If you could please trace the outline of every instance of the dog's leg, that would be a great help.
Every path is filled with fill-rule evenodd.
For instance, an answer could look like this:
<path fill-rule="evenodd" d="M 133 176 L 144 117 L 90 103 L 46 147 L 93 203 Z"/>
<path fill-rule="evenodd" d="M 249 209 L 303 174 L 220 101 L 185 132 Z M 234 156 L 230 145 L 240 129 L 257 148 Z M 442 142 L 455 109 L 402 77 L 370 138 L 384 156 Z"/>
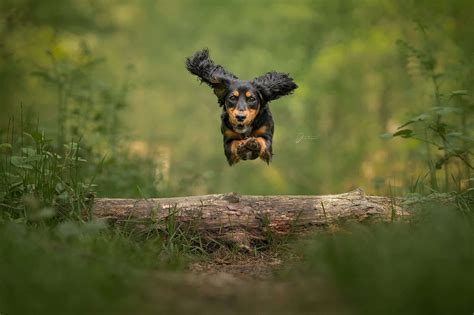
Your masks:
<path fill-rule="evenodd" d="M 245 140 L 228 140 L 224 142 L 224 149 L 227 160 L 230 166 L 231 165 L 238 163 L 241 159 L 245 159 L 245 154 L 244 154 L 247 150 L 245 147 Z"/>
<path fill-rule="evenodd" d="M 259 149 L 256 145 L 252 144 L 254 143 L 254 138 L 247 138 L 239 145 L 238 152 L 239 155 L 242 160 L 253 160 L 259 157 Z"/>
<path fill-rule="evenodd" d="M 263 160 L 268 164 L 270 162 L 272 154 L 271 145 L 271 140 L 268 140 L 262 137 L 251 137 L 246 140 L 246 142 L 245 147 L 249 150 L 253 152 L 254 159 L 258 157 L 259 157 Z"/>

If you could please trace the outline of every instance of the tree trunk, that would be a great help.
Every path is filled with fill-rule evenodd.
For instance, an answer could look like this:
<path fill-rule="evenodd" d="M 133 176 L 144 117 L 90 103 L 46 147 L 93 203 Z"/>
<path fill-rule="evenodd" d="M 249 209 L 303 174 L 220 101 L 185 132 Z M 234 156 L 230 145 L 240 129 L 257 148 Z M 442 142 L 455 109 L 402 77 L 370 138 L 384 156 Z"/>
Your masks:
<path fill-rule="evenodd" d="M 94 216 L 101 218 L 106 218 L 115 223 L 137 222 L 143 226 L 151 226 L 156 229 L 169 233 L 171 222 L 173 228 L 179 228 L 200 233 L 214 240 L 236 243 L 242 247 L 248 247 L 252 242 L 265 240 L 276 235 L 287 235 L 291 233 L 301 233 L 311 229 L 335 225 L 350 221 L 358 222 L 367 221 L 390 221 L 396 216 L 405 215 L 402 208 L 395 204 L 395 200 L 387 197 L 371 196 L 366 196 L 362 190 L 356 190 L 351 192 L 337 195 L 309 196 L 242 196 L 235 193 L 169 198 L 139 199 L 117 199 L 99 198 L 95 200 L 93 211 Z"/>

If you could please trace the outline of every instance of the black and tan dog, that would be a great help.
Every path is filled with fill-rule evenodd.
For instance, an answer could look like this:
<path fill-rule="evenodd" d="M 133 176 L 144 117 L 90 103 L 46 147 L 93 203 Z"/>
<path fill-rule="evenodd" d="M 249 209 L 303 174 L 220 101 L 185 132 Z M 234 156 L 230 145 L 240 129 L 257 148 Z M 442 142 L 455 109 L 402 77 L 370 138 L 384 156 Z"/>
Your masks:
<path fill-rule="evenodd" d="M 208 49 L 197 52 L 186 60 L 186 68 L 193 74 L 199 77 L 201 81 L 207 84 L 213 89 L 219 104 L 223 109 L 221 116 L 221 129 L 224 139 L 224 149 L 228 162 L 231 166 L 241 160 L 252 160 L 259 157 L 269 163 L 272 157 L 272 141 L 274 130 L 274 125 L 268 102 L 289 94 L 298 87 L 287 74 L 275 72 L 269 72 L 252 80 L 240 80 L 233 74 L 227 71 L 221 66 L 216 64 L 210 59 Z"/>

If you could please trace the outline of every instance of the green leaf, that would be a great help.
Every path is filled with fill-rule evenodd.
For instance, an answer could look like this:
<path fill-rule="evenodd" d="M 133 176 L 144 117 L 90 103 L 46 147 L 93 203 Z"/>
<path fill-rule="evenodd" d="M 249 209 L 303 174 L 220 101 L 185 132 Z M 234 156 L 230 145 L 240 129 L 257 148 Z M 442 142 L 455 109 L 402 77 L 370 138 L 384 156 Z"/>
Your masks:
<path fill-rule="evenodd" d="M 456 138 L 462 137 L 463 136 L 462 132 L 449 132 L 451 133 L 447 133 L 446 136 Z"/>
<path fill-rule="evenodd" d="M 22 147 L 22 151 L 25 155 L 30 156 L 35 156 L 36 154 L 36 150 L 32 148 L 28 147 L 24 147 L 23 149 Z"/>
<path fill-rule="evenodd" d="M 433 111 L 440 115 L 445 115 L 453 113 L 457 113 L 458 114 L 463 112 L 461 108 L 457 107 L 439 106 L 435 107 L 433 107 Z"/>
<path fill-rule="evenodd" d="M 464 141 L 474 143 L 474 138 L 469 136 L 461 135 L 459 136 L 455 136 L 458 138 Z"/>
<path fill-rule="evenodd" d="M 11 159 L 11 164 L 16 167 L 18 168 L 27 169 L 33 169 L 33 167 L 27 163 L 26 158 L 21 156 L 12 156 Z"/>
<path fill-rule="evenodd" d="M 68 200 L 70 197 L 68 192 L 66 191 L 64 191 L 58 195 L 57 198 L 61 200 L 62 201 L 68 201 Z"/>
<path fill-rule="evenodd" d="M 393 135 L 390 133 L 383 133 L 385 134 L 380 134 L 379 137 L 383 139 L 389 139 L 393 138 Z"/>
<path fill-rule="evenodd" d="M 24 162 L 28 164 L 29 163 L 35 162 L 41 160 L 41 155 L 33 155 L 35 156 L 30 156 L 26 157 Z"/>
<path fill-rule="evenodd" d="M 407 129 L 403 129 L 398 131 L 393 134 L 393 137 L 399 136 L 403 138 L 409 138 L 414 136 L 415 134 L 413 130 Z"/>
<path fill-rule="evenodd" d="M 9 185 L 8 189 L 11 191 L 19 190 L 23 190 L 24 186 L 23 188 L 23 181 L 19 181 Z"/>
<path fill-rule="evenodd" d="M 21 178 L 21 176 L 16 174 L 13 174 L 9 172 L 4 172 L 6 173 L 2 173 L 7 177 L 12 179 L 16 179 Z"/>
<path fill-rule="evenodd" d="M 43 140 L 43 136 L 40 132 L 34 131 L 30 133 L 24 132 L 23 133 L 24 135 L 30 138 L 37 143 L 39 143 Z"/>
<path fill-rule="evenodd" d="M 451 92 L 451 97 L 457 96 L 461 96 L 469 94 L 468 93 L 468 91 L 466 90 L 456 90 Z"/>
<path fill-rule="evenodd" d="M 64 187 L 62 183 L 60 182 L 58 182 L 55 187 L 56 192 L 59 194 L 63 192 L 64 191 Z"/>
<path fill-rule="evenodd" d="M 431 117 L 429 114 L 425 113 L 424 113 L 411 119 L 410 120 L 399 127 L 397 128 L 400 129 L 401 129 L 413 123 L 414 123 L 418 122 L 423 121 Z"/>

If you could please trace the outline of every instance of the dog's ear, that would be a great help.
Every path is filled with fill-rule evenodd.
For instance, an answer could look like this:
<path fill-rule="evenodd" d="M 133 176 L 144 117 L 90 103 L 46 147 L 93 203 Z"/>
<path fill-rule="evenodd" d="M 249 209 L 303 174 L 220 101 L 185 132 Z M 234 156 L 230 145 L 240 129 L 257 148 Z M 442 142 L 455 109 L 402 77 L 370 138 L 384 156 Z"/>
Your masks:
<path fill-rule="evenodd" d="M 259 77 L 255 78 L 252 82 L 257 88 L 263 97 L 265 102 L 271 101 L 292 93 L 298 86 L 294 83 L 292 78 L 288 74 L 276 72 L 269 72 Z"/>
<path fill-rule="evenodd" d="M 186 67 L 189 72 L 200 78 L 200 80 L 210 86 L 213 90 L 218 99 L 220 106 L 224 105 L 225 98 L 228 87 L 232 81 L 237 79 L 237 77 L 231 73 L 225 70 L 222 66 L 214 64 L 214 63 L 210 58 L 208 49 L 204 49 L 197 52 L 192 56 L 186 59 Z"/>

